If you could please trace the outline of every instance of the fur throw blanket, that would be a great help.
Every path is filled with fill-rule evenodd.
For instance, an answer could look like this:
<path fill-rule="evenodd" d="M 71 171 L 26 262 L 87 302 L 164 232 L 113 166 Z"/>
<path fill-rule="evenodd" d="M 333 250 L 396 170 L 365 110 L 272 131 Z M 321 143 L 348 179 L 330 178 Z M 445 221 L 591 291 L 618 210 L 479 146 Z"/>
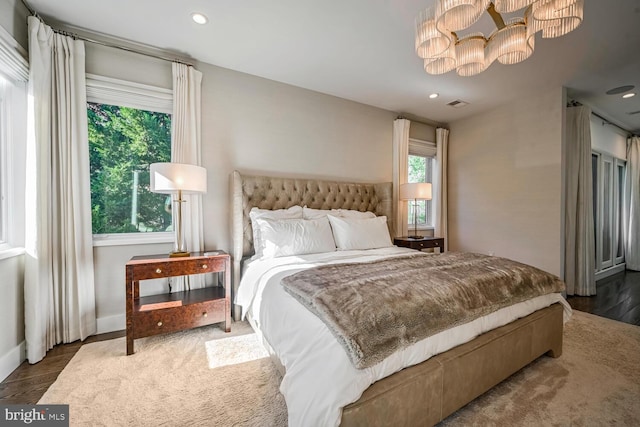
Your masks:
<path fill-rule="evenodd" d="M 296 273 L 283 279 L 282 284 L 289 293 L 323 321 L 341 344 L 356 368 L 366 368 L 380 362 L 392 353 L 446 329 L 457 326 L 516 303 L 539 296 L 564 290 L 564 283 L 555 276 L 533 267 L 508 259 L 471 253 L 448 252 L 443 254 L 429 254 L 417 252 L 410 255 L 363 263 L 336 264 L 317 267 Z"/>

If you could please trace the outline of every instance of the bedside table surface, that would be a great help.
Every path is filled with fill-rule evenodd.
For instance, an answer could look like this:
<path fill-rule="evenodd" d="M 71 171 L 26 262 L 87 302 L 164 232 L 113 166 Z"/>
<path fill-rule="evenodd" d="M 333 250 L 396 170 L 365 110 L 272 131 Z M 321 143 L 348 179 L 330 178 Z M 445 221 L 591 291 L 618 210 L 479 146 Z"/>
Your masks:
<path fill-rule="evenodd" d="M 220 250 L 216 251 L 192 252 L 189 256 L 183 257 L 170 257 L 168 253 L 163 254 L 141 255 L 132 257 L 127 264 L 134 264 L 139 262 L 150 261 L 166 262 L 169 261 L 178 261 L 188 259 L 207 258 L 211 258 L 221 256 L 229 256 L 226 252 Z M 216 252 L 215 254 L 212 252 Z"/>
<path fill-rule="evenodd" d="M 419 241 L 432 240 L 445 239 L 441 237 L 424 236 L 420 238 L 414 238 L 410 236 L 400 236 L 402 237 L 398 237 L 394 238 L 394 240 L 411 241 Z"/>

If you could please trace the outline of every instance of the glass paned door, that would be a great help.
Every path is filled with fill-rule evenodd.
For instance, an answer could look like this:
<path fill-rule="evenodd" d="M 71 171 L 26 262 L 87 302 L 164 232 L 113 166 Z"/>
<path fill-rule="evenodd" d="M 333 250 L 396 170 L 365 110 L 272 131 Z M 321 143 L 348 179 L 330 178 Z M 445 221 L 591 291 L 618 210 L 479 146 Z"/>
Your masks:
<path fill-rule="evenodd" d="M 599 247 L 600 240 L 598 231 L 599 229 L 598 223 L 600 218 L 599 213 L 599 197 L 600 197 L 598 181 L 599 175 L 599 165 L 600 153 L 592 153 L 592 180 L 593 202 L 594 235 L 594 241 L 596 250 L 594 252 L 596 271 L 600 271 L 599 251 Z"/>
<path fill-rule="evenodd" d="M 615 166 L 616 172 L 614 185 L 616 198 L 614 215 L 615 221 L 615 252 L 614 265 L 622 264 L 625 260 L 624 247 L 624 225 L 623 221 L 624 215 L 624 182 L 626 162 L 620 159 L 615 159 Z"/>
<path fill-rule="evenodd" d="M 613 256 L 612 252 L 613 242 L 613 202 L 613 159 L 608 156 L 601 156 L 602 163 L 601 192 L 602 197 L 601 214 L 601 227 L 600 231 L 602 244 L 601 249 L 601 267 L 605 268 L 613 266 Z"/>
<path fill-rule="evenodd" d="M 607 154 L 600 153 L 593 151 L 592 156 L 593 201 L 596 273 L 624 262 L 623 205 L 624 186 L 625 161 Z"/>

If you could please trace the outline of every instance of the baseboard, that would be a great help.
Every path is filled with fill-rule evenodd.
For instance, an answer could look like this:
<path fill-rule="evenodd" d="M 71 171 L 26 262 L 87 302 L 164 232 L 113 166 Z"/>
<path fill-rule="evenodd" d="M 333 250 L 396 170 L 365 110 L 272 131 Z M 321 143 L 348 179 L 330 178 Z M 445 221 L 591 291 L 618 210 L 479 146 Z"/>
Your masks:
<path fill-rule="evenodd" d="M 126 327 L 126 315 L 122 314 L 123 315 L 116 315 L 98 318 L 96 319 L 97 323 L 97 334 L 99 334 L 117 331 L 124 330 Z"/>
<path fill-rule="evenodd" d="M 604 270 L 595 273 L 595 279 L 596 281 L 610 276 L 618 273 L 624 271 L 626 267 L 626 263 L 622 263 L 613 267 L 610 267 Z"/>
<path fill-rule="evenodd" d="M 21 343 L 0 357 L 0 381 L 4 381 L 16 368 L 18 368 L 23 361 L 26 360 L 26 345 L 24 340 Z"/>

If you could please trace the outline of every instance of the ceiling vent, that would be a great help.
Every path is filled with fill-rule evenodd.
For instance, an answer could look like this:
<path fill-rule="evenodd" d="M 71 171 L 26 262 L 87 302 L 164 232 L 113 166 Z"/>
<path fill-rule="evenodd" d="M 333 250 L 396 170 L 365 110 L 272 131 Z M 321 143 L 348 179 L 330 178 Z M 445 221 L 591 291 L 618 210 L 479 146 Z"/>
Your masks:
<path fill-rule="evenodd" d="M 469 104 L 470 103 L 460 100 L 455 100 L 453 101 L 445 104 L 454 108 L 461 108 Z"/>
<path fill-rule="evenodd" d="M 640 114 L 640 110 L 636 111 L 626 113 L 629 115 L 633 115 Z"/>

